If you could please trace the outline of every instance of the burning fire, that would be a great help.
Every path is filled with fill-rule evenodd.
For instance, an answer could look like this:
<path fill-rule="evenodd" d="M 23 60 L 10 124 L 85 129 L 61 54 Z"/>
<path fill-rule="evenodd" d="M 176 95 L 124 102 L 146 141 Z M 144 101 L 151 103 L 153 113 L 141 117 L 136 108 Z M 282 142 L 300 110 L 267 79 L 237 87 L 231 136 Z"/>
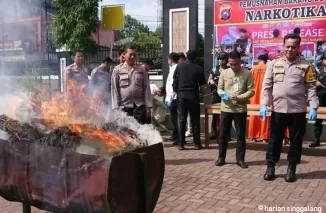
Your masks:
<path fill-rule="evenodd" d="M 58 93 L 55 97 L 48 101 L 44 101 L 44 92 L 40 94 L 41 106 L 40 105 L 42 116 L 43 118 L 53 125 L 58 126 L 66 125 L 72 123 L 87 123 L 91 120 L 88 119 L 98 119 L 104 116 L 101 110 L 103 105 L 99 99 L 95 99 L 88 96 L 83 92 L 85 85 L 78 87 L 75 82 L 76 81 L 70 80 L 68 86 L 68 91 L 67 95 L 62 93 Z"/>
<path fill-rule="evenodd" d="M 105 115 L 103 111 L 103 104 L 99 99 L 95 99 L 86 95 L 83 91 L 85 89 L 85 85 L 79 86 L 71 79 L 68 84 L 68 90 L 67 94 L 59 93 L 53 98 L 47 101 L 44 97 L 45 92 L 41 91 L 36 100 L 32 100 L 32 104 L 40 110 L 42 119 L 46 125 L 55 128 L 63 126 L 68 126 L 72 131 L 77 133 L 90 139 L 99 139 L 103 141 L 108 149 L 107 151 L 114 151 L 119 150 L 127 146 L 128 144 L 122 140 L 123 136 L 119 137 L 119 136 L 90 124 L 92 122 L 104 119 Z"/>

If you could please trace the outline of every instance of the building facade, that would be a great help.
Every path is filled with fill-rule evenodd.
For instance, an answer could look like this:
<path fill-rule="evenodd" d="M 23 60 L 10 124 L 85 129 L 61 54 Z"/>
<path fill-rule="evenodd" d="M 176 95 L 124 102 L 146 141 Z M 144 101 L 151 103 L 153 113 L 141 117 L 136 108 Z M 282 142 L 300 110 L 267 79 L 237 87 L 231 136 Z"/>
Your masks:
<path fill-rule="evenodd" d="M 57 66 L 56 66 L 59 60 L 51 41 L 52 36 L 51 23 L 55 16 L 55 11 L 52 6 L 51 0 L 10 0 L 10 3 L 6 1 L 1 1 L 0 6 L 0 51 L 1 71 L 7 74 L 12 74 L 21 73 L 22 70 L 38 67 L 44 67 L 50 69 L 56 69 L 58 73 Z M 106 30 L 98 29 L 97 33 L 93 35 L 93 39 L 100 45 L 108 46 L 111 41 L 111 33 Z"/>

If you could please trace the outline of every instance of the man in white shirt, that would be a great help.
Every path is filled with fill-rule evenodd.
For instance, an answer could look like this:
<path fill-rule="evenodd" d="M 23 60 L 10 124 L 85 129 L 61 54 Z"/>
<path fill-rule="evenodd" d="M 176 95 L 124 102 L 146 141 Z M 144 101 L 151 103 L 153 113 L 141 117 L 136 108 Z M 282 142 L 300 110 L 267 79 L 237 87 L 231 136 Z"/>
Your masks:
<path fill-rule="evenodd" d="M 309 49 L 309 45 L 305 45 L 305 49 L 302 51 L 301 55 L 304 57 L 312 57 L 313 55 L 312 51 L 310 50 Z"/>
<path fill-rule="evenodd" d="M 177 126 L 178 128 L 177 113 L 177 98 L 176 94 L 173 90 L 172 83 L 173 85 L 173 79 L 174 73 L 178 63 L 179 57 L 177 53 L 173 52 L 171 54 L 170 52 L 168 59 L 168 63 L 170 67 L 169 73 L 167 79 L 165 88 L 166 88 L 165 106 L 170 109 L 171 121 L 172 121 L 173 129 L 173 133 L 171 139 L 173 143 L 173 145 L 178 145 L 178 140 L 177 142 L 178 136 L 178 131 Z"/>

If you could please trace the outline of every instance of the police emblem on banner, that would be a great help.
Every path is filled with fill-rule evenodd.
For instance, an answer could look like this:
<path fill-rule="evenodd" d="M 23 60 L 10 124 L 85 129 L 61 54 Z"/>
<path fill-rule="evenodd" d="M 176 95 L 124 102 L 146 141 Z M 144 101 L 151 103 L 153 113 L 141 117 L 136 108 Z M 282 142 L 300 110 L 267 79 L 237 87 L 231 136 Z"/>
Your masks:
<path fill-rule="evenodd" d="M 232 14 L 231 11 L 232 2 L 230 1 L 221 1 L 219 2 L 220 8 L 220 19 L 224 21 L 228 20 L 230 19 Z"/>

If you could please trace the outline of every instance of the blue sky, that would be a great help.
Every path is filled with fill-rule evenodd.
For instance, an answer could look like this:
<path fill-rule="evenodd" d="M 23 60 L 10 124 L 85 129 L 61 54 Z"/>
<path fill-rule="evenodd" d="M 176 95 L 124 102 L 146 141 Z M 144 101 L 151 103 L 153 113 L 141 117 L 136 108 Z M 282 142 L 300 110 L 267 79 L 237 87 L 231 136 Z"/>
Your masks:
<path fill-rule="evenodd" d="M 150 28 L 150 30 L 154 31 L 158 25 L 158 1 L 156 0 L 103 0 L 102 5 L 115 5 L 124 4 L 125 6 L 125 13 L 130 15 L 145 24 Z M 199 32 L 203 34 L 204 32 L 204 0 L 198 0 L 199 8 Z"/>

